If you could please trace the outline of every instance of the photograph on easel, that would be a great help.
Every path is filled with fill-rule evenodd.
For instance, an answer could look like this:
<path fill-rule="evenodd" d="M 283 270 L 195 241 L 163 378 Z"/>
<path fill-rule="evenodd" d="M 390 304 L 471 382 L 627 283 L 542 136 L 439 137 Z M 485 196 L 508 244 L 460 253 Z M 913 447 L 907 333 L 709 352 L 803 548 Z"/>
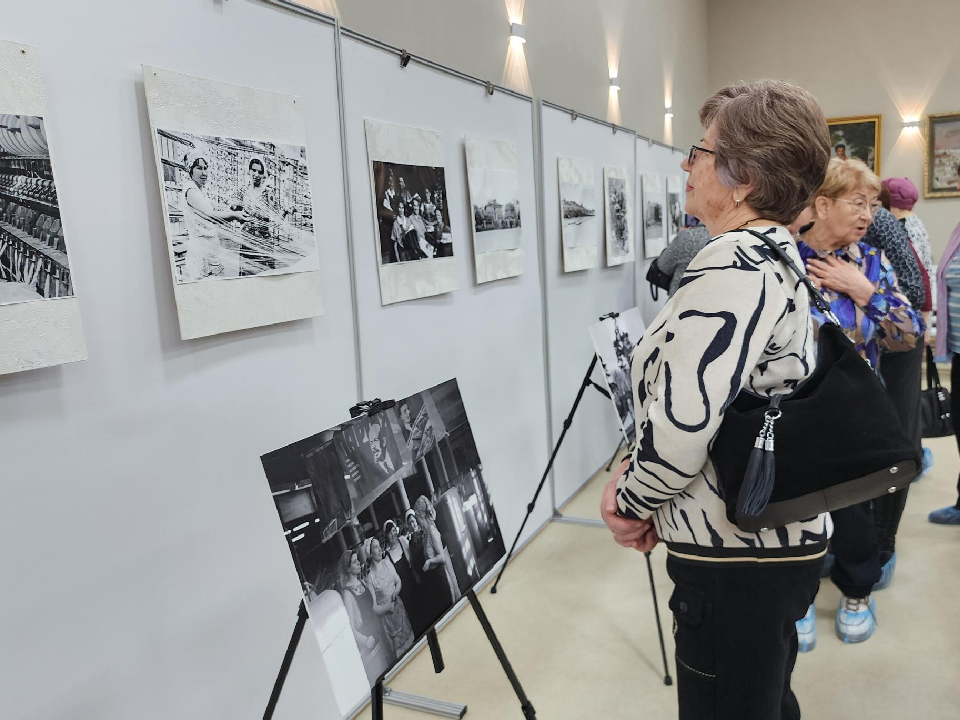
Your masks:
<path fill-rule="evenodd" d="M 297 571 L 312 624 L 326 660 L 356 686 L 372 687 L 504 556 L 505 548 L 459 388 L 455 379 L 398 401 L 391 407 L 357 418 L 263 456 L 261 460 Z"/>
<path fill-rule="evenodd" d="M 633 393 L 631 379 L 631 367 L 633 351 L 645 332 L 645 327 L 639 309 L 635 307 L 614 317 L 606 317 L 589 328 L 594 347 L 604 372 L 604 377 L 620 422 L 621 427 L 628 446 L 635 441 L 636 434 Z"/>

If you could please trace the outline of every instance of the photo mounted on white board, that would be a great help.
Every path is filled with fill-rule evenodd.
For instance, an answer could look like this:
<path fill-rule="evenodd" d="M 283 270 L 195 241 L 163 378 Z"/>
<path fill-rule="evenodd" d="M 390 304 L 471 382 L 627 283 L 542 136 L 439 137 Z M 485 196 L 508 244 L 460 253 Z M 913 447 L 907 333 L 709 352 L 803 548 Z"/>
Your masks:
<path fill-rule="evenodd" d="M 668 231 L 668 243 L 673 242 L 682 226 L 684 217 L 681 190 L 681 179 L 676 176 L 669 176 L 667 179 L 667 209 Z"/>
<path fill-rule="evenodd" d="M 450 229 L 444 168 L 402 164 L 373 160 L 372 165 L 380 244 L 380 265 L 410 262 L 453 256 L 452 234 Z"/>
<path fill-rule="evenodd" d="M 451 223 L 455 213 L 446 186 L 444 153 L 441 133 L 431 130 L 365 119 L 364 124 L 370 175 L 370 193 L 381 300 L 383 305 L 439 295 L 457 290 L 458 284 L 457 262 L 454 256 L 454 238 Z"/>
<path fill-rule="evenodd" d="M 478 284 L 514 277 L 523 273 L 525 263 L 524 259 L 520 194 L 520 180 L 516 145 L 511 142 L 493 138 L 466 136 L 464 143 L 468 187 L 472 212 L 473 263 Z"/>
<path fill-rule="evenodd" d="M 470 201 L 473 212 L 474 244 L 476 255 L 520 248 L 522 239 L 521 226 L 520 187 L 516 146 L 512 143 L 477 137 L 468 137 L 464 140 Z"/>
<path fill-rule="evenodd" d="M 0 305 L 74 296 L 73 286 L 62 225 L 56 185 L 48 146 L 44 118 L 34 115 L 0 114 Z"/>
<path fill-rule="evenodd" d="M 175 264 L 175 281 L 180 284 L 223 279 L 311 271 L 319 268 L 313 225 L 313 210 L 305 147 L 239 138 L 200 135 L 157 127 L 155 140 L 163 178 L 163 200 L 168 215 L 169 241 Z"/>
<path fill-rule="evenodd" d="M 657 174 L 645 173 L 642 176 L 641 208 L 642 207 L 644 230 L 644 254 L 647 259 L 659 256 L 666 245 L 664 231 L 665 216 L 664 201 L 664 190 L 661 176 Z"/>
<path fill-rule="evenodd" d="M 603 167 L 605 215 L 605 231 L 608 267 L 633 261 L 635 257 L 633 240 L 632 199 L 627 173 L 624 168 Z"/>

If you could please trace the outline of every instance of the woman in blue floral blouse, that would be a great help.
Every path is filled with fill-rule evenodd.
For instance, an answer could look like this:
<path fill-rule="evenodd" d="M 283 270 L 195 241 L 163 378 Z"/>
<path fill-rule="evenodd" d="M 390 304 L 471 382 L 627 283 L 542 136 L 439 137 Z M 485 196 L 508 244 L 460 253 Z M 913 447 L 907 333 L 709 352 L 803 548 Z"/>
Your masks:
<path fill-rule="evenodd" d="M 798 247 L 809 277 L 821 288 L 840 324 L 863 358 L 877 371 L 881 358 L 880 350 L 902 352 L 915 348 L 923 331 L 922 319 L 898 286 L 894 271 L 881 250 L 862 241 L 879 205 L 877 199 L 881 187 L 879 178 L 860 160 L 830 160 L 825 181 L 812 200 L 813 223 L 801 233 Z M 842 593 L 835 626 L 838 637 L 845 642 L 861 642 L 868 639 L 876 628 L 876 605 L 872 593 L 881 576 L 880 552 L 871 503 L 867 502 L 831 513 L 834 524 L 831 546 L 835 559 L 829 575 Z M 801 649 L 812 649 L 816 637 L 812 605 L 807 616 L 797 624 Z M 812 306 L 811 317 L 818 328 L 825 320 L 822 313 Z"/>

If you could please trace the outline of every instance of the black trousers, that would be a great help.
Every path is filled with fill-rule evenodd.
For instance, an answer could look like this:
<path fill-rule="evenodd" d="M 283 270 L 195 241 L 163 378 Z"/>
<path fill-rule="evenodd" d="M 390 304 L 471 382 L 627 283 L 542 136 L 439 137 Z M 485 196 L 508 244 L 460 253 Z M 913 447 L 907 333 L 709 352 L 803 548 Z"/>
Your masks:
<path fill-rule="evenodd" d="M 883 354 L 880 363 L 880 373 L 899 416 L 903 430 L 914 443 L 918 454 L 922 453 L 921 440 L 920 397 L 924 347 L 922 342 L 911 351 Z M 896 536 L 905 507 L 909 487 L 895 493 L 882 495 L 874 500 L 874 519 L 876 523 L 881 565 L 886 563 L 894 553 Z"/>
<path fill-rule="evenodd" d="M 960 417 L 960 385 L 960 354 L 956 353 L 952 354 L 951 375 L 951 415 L 954 419 L 955 433 L 958 445 L 958 450 L 960 450 L 960 431 L 960 421 L 955 419 Z M 955 507 L 960 508 L 960 477 L 958 477 L 957 490 L 958 488 L 958 497 Z"/>
<path fill-rule="evenodd" d="M 799 705 L 790 684 L 797 653 L 796 621 L 802 618 L 817 593 L 822 560 L 784 563 L 771 562 L 739 567 L 686 564 L 668 556 L 667 569 L 676 586 L 669 602 L 674 618 L 679 714 L 679 720 L 799 720 L 801 716 Z"/>
<path fill-rule="evenodd" d="M 830 543 L 831 552 L 835 555 L 835 561 L 831 571 L 831 579 L 844 595 L 851 598 L 864 598 L 870 595 L 873 586 L 879 581 L 881 574 L 880 552 L 877 529 L 874 518 L 873 500 L 830 512 L 834 527 Z"/>

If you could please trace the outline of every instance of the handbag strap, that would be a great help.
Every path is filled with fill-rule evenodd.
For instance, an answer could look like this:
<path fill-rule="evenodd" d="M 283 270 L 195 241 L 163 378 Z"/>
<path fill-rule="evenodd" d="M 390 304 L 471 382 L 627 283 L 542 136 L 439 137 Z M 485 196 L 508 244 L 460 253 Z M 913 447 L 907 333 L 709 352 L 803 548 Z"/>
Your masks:
<path fill-rule="evenodd" d="M 928 344 L 925 348 L 926 360 L 926 367 L 927 389 L 941 389 L 941 384 L 938 370 L 935 363 L 933 350 Z"/>
<path fill-rule="evenodd" d="M 806 286 L 814 303 L 829 321 L 838 326 L 841 324 L 834 314 L 828 302 L 819 290 L 807 276 L 772 238 L 748 228 L 742 228 L 743 231 L 747 232 L 763 241 L 794 273 Z"/>

